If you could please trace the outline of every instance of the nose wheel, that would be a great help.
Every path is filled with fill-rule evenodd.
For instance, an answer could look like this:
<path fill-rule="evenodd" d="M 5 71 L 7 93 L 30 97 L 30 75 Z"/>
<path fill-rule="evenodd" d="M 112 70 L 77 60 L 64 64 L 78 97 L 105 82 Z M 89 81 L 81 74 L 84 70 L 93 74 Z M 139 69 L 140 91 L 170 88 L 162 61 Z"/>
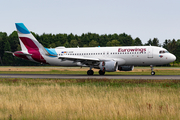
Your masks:
<path fill-rule="evenodd" d="M 155 71 L 154 73 L 153 68 L 154 70 L 153 65 L 150 65 L 151 69 L 151 75 L 155 75 Z"/>
<path fill-rule="evenodd" d="M 151 71 L 151 75 L 155 75 L 155 72 L 153 71 Z"/>

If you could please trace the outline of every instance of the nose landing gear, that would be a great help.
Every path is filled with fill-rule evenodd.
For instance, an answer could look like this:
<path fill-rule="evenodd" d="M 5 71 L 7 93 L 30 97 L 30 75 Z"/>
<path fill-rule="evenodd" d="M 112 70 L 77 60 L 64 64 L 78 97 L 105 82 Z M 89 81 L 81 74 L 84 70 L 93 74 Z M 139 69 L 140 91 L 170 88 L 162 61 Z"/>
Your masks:
<path fill-rule="evenodd" d="M 155 71 L 154 73 L 153 68 L 154 70 L 153 65 L 150 65 L 151 69 L 151 75 L 155 75 Z"/>

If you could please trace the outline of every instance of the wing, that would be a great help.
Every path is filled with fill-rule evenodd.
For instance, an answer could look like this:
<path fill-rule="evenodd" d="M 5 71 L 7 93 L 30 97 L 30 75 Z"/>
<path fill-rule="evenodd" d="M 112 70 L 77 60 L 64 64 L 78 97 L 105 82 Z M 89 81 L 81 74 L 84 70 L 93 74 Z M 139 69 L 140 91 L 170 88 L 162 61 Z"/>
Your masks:
<path fill-rule="evenodd" d="M 63 60 L 61 61 L 69 60 L 75 62 L 81 62 L 82 64 L 89 65 L 97 65 L 101 62 L 99 61 L 103 61 L 97 58 L 92 58 L 80 56 L 60 56 L 57 58 Z"/>

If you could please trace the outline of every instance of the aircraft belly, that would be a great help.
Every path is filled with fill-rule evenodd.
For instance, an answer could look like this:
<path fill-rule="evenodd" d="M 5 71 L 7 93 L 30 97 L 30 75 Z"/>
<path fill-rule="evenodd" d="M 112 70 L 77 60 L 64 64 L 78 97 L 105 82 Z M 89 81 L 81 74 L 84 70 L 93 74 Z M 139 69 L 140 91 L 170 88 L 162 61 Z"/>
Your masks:
<path fill-rule="evenodd" d="M 46 57 L 46 61 L 51 65 L 60 66 L 77 66 L 77 63 L 76 63 L 72 61 L 67 60 L 63 61 L 59 59 L 56 57 Z"/>

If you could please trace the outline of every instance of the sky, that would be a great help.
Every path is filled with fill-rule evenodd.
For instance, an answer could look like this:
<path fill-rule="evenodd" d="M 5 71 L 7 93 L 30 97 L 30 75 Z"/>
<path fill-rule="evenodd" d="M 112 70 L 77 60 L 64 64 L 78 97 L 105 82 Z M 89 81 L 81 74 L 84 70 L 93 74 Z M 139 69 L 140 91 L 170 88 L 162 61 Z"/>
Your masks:
<path fill-rule="evenodd" d="M 144 45 L 150 39 L 157 38 L 162 45 L 165 39 L 180 39 L 180 0 L 3 0 L 0 4 L 0 32 L 6 32 L 9 36 L 15 29 L 15 23 L 24 23 L 29 30 L 41 35 L 44 33 L 50 34 L 49 33 L 55 34 L 62 33 L 71 34 L 69 33 L 80 35 L 83 33 L 88 33 L 88 32 L 100 34 L 112 34 L 116 33 L 118 34 L 125 33 L 129 35 L 134 39 L 137 37 L 139 37 Z"/>

